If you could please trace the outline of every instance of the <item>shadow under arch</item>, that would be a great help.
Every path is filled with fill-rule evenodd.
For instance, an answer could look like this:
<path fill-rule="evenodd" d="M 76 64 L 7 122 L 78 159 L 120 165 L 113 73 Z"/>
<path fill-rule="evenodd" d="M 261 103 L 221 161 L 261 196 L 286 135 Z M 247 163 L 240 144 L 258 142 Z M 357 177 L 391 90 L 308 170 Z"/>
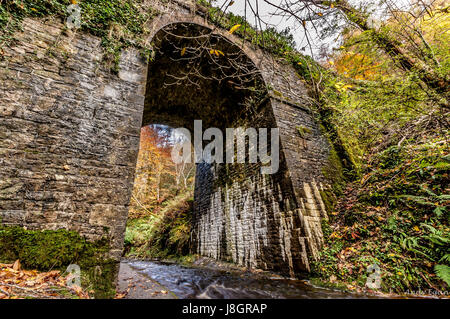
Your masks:
<path fill-rule="evenodd" d="M 175 128 L 180 127 L 192 129 L 194 120 L 203 120 L 203 127 L 217 127 L 222 129 L 230 126 L 239 118 L 247 118 L 250 112 L 255 112 L 255 107 L 265 101 L 268 93 L 266 85 L 261 74 L 253 61 L 245 54 L 241 48 L 225 37 L 216 33 L 208 27 L 196 23 L 180 22 L 167 24 L 156 32 L 152 40 L 153 55 L 148 67 L 143 126 L 152 122 L 163 123 Z"/>

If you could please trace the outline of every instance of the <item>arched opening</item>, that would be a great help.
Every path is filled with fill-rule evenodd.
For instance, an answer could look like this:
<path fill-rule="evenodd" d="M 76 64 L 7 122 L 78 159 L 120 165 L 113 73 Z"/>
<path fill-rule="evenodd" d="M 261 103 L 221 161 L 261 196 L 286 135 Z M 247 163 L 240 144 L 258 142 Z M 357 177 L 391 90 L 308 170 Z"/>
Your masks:
<path fill-rule="evenodd" d="M 139 152 L 137 161 L 133 188 L 130 201 L 124 246 L 124 252 L 127 257 L 140 258 L 166 258 L 174 255 L 181 256 L 189 254 L 189 244 L 192 220 L 195 171 L 195 164 L 191 162 L 176 163 L 172 160 L 171 155 L 174 145 L 184 136 L 178 136 L 171 127 L 165 125 L 153 124 L 144 126 L 141 130 Z"/>
<path fill-rule="evenodd" d="M 154 51 L 148 70 L 143 118 L 143 126 L 153 123 L 159 123 L 175 128 L 182 127 L 194 133 L 194 120 L 201 120 L 203 130 L 214 127 L 225 132 L 226 128 L 272 129 L 277 127 L 266 85 L 257 67 L 237 45 L 206 27 L 192 23 L 174 23 L 165 26 L 156 33 L 152 43 Z M 301 248 L 298 240 L 291 240 L 289 235 L 281 234 L 301 227 L 297 218 L 293 218 L 289 225 L 284 225 L 284 212 L 291 212 L 298 207 L 287 169 L 283 151 L 277 152 L 278 170 L 273 174 L 261 174 L 262 161 L 249 162 L 249 136 L 245 141 L 246 163 L 197 163 L 196 168 L 193 210 L 190 239 L 190 251 L 217 259 L 226 259 L 245 266 L 266 269 L 291 274 L 305 267 L 305 247 Z M 292 251 L 304 251 L 296 256 Z"/>
<path fill-rule="evenodd" d="M 206 27 L 191 23 L 174 23 L 166 26 L 157 32 L 153 39 L 154 55 L 149 65 L 148 72 L 143 126 L 150 123 L 164 123 L 173 127 L 182 127 L 191 129 L 195 120 L 203 120 L 203 127 L 212 127 L 223 128 L 230 127 L 239 118 L 247 117 L 251 107 L 263 99 L 267 92 L 262 78 L 255 65 L 238 46 Z"/>

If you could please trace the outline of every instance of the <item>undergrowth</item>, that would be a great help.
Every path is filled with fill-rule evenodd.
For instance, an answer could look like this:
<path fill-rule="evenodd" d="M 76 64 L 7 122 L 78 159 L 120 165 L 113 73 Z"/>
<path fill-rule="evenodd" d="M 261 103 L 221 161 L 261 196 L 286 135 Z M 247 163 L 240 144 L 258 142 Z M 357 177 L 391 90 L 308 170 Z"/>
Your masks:
<path fill-rule="evenodd" d="M 189 243 L 190 245 L 191 223 L 193 206 L 193 202 L 190 192 L 186 194 L 182 194 L 166 202 L 164 207 L 157 214 L 147 217 L 129 220 L 127 224 L 125 239 L 125 257 L 148 258 L 171 258 L 185 256 L 189 254 L 190 250 Z"/>
<path fill-rule="evenodd" d="M 349 185 L 337 208 L 331 215 L 330 221 L 324 225 L 326 244 L 319 261 L 314 264 L 315 275 L 330 282 L 346 284 L 348 288 L 364 287 L 368 276 L 367 267 L 376 263 L 381 269 L 381 291 L 401 293 L 412 291 L 433 289 L 437 291 L 448 291 L 450 282 L 450 235 L 448 206 L 450 202 L 448 190 L 450 155 L 446 137 L 438 136 L 424 138 L 420 141 L 406 141 L 403 146 L 393 145 L 380 153 L 376 153 L 366 168 L 366 172 L 359 181 Z"/>

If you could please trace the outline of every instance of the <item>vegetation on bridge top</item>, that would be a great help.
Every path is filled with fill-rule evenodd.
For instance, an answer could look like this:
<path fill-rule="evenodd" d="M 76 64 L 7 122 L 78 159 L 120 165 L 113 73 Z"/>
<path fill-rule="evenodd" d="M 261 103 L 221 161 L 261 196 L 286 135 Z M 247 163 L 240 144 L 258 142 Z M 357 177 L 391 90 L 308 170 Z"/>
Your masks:
<path fill-rule="evenodd" d="M 81 25 L 81 30 L 101 38 L 101 43 L 105 51 L 104 59 L 108 67 L 117 72 L 121 53 L 123 49 L 133 46 L 139 49 L 144 57 L 148 59 L 151 51 L 145 35 L 148 31 L 145 26 L 158 12 L 150 7 L 143 7 L 144 1 L 140 0 L 85 0 L 81 1 L 69 0 L 13 0 L 11 1 L 0 1 L 0 48 L 12 44 L 14 40 L 14 32 L 21 31 L 21 23 L 25 17 L 44 18 L 55 17 L 65 20 L 71 13 L 66 10 L 70 4 L 78 4 L 82 10 Z M 3 54 L 0 49 L 0 59 Z"/>

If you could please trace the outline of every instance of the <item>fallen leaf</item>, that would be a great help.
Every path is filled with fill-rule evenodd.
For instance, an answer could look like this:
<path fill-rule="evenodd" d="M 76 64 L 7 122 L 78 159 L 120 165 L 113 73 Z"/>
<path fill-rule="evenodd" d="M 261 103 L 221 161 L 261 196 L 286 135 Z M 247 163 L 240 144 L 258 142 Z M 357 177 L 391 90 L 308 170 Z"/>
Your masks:
<path fill-rule="evenodd" d="M 21 265 L 19 260 L 16 260 L 14 263 L 12 269 L 13 267 L 13 270 L 19 271 L 21 269 Z"/>

